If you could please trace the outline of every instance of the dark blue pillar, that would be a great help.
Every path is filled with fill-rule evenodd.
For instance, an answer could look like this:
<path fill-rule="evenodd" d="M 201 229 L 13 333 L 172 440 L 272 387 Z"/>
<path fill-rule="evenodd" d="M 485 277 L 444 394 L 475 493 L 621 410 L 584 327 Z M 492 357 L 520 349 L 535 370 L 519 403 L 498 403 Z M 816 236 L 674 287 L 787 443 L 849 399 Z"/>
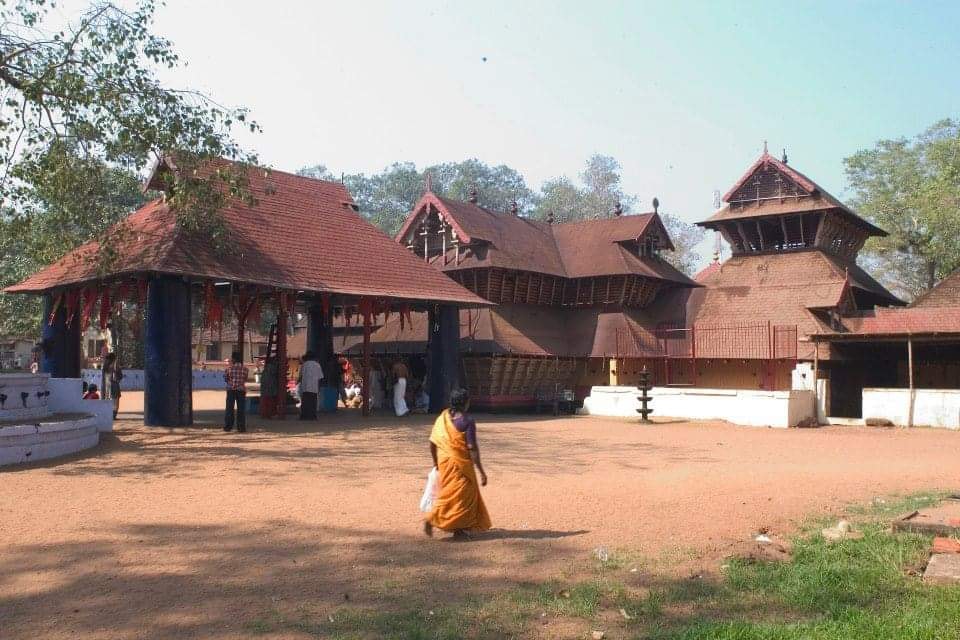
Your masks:
<path fill-rule="evenodd" d="M 332 323 L 333 317 L 331 308 L 326 315 L 320 302 L 312 302 L 307 309 L 307 341 L 306 346 L 307 350 L 314 352 L 325 371 L 334 354 Z"/>
<path fill-rule="evenodd" d="M 65 305 L 61 302 L 55 315 L 53 323 L 49 323 L 49 317 L 52 311 L 53 297 L 47 293 L 44 303 L 44 312 L 42 320 L 42 349 L 40 363 L 40 372 L 48 373 L 55 378 L 79 378 L 81 374 L 81 334 L 78 317 L 74 317 L 71 327 L 66 327 L 66 316 Z"/>
<path fill-rule="evenodd" d="M 182 426 L 192 424 L 191 298 L 190 284 L 179 277 L 169 276 L 158 276 L 149 282 L 146 315 L 145 340 L 145 374 L 144 423 L 149 426 Z"/>
<path fill-rule="evenodd" d="M 447 407 L 451 390 L 460 386 L 459 347 L 460 330 L 459 323 L 459 309 L 451 305 L 437 305 L 428 312 L 429 320 L 429 380 L 430 412 L 437 413 Z"/>

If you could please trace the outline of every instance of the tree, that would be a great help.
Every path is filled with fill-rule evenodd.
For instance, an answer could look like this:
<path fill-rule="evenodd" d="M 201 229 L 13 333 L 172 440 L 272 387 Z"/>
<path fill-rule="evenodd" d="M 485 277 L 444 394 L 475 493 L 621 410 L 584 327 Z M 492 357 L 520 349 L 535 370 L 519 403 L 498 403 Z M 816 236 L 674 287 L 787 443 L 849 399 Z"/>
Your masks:
<path fill-rule="evenodd" d="M 234 143 L 229 133 L 236 123 L 257 131 L 257 124 L 248 120 L 246 110 L 222 107 L 197 92 L 170 89 L 161 85 L 154 72 L 157 67 L 176 67 L 181 63 L 170 42 L 150 33 L 156 0 L 142 0 L 130 11 L 109 2 L 95 2 L 62 31 L 51 25 L 47 0 L 20 0 L 0 5 L 0 85 L 5 90 L 0 111 L 0 196 L 7 207 L 6 216 L 21 216 L 32 187 L 46 179 L 37 172 L 47 167 L 42 159 L 55 145 L 63 145 L 83 161 L 102 161 L 131 171 L 174 153 L 179 172 L 170 178 L 179 224 L 186 230 L 209 234 L 216 242 L 225 233 L 217 212 L 227 197 L 249 199 L 243 171 L 221 170 L 211 175 L 196 171 L 206 158 L 219 157 L 250 163 L 256 159 Z M 24 161 L 35 171 L 13 170 Z"/>
<path fill-rule="evenodd" d="M 865 257 L 877 270 L 882 281 L 896 293 L 909 298 L 914 297 L 934 286 L 938 280 L 960 266 L 960 121 L 943 119 L 912 140 L 904 138 L 878 141 L 872 149 L 862 150 L 845 159 L 846 175 L 854 194 L 849 205 L 889 233 L 888 237 L 871 239 L 866 246 Z"/>
<path fill-rule="evenodd" d="M 661 213 L 660 216 L 675 247 L 674 251 L 661 254 L 666 260 L 679 270 L 691 276 L 703 259 L 696 249 L 705 237 L 705 230 L 697 226 L 688 223 L 669 213 Z"/>
<path fill-rule="evenodd" d="M 97 159 L 80 156 L 67 144 L 57 143 L 42 155 L 33 156 L 17 164 L 13 170 L 21 184 L 18 188 L 18 211 L 0 210 L 0 288 L 16 283 L 44 266 L 58 259 L 69 249 L 97 237 L 106 229 L 145 201 L 138 176 L 131 171 L 113 166 Z M 0 333 L 35 335 L 39 326 L 40 301 L 32 297 L 8 295 L 0 297 Z"/>
<path fill-rule="evenodd" d="M 390 235 L 395 234 L 424 192 L 427 174 L 431 175 L 432 191 L 438 195 L 464 201 L 468 200 L 472 189 L 477 188 L 480 205 L 498 212 L 508 212 L 512 202 L 517 201 L 520 212 L 530 210 L 536 201 L 536 194 L 528 188 L 520 172 L 504 165 L 491 167 L 474 158 L 460 162 L 441 163 L 419 171 L 414 163 L 398 162 L 373 175 L 347 174 L 342 178 L 364 216 Z M 323 163 L 298 170 L 299 175 L 327 180 L 337 179 Z"/>
<path fill-rule="evenodd" d="M 584 187 L 579 187 L 564 175 L 544 182 L 538 204 L 533 216 L 543 220 L 551 212 L 556 222 L 565 222 L 588 219 L 597 219 L 611 216 L 619 203 L 624 213 L 630 212 L 637 202 L 637 197 L 624 193 L 621 186 L 620 163 L 613 157 L 595 154 L 587 160 L 584 170 L 579 175 Z"/>

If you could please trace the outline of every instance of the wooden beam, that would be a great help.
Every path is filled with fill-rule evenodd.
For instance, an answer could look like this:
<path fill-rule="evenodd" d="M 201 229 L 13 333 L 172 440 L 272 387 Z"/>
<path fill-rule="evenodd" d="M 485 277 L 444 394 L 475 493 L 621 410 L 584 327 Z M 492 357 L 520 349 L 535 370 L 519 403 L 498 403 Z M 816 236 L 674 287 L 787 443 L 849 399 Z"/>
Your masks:
<path fill-rule="evenodd" d="M 765 251 L 765 244 L 760 221 L 759 219 L 755 221 L 756 223 L 757 231 L 760 244 L 760 249 Z"/>
<path fill-rule="evenodd" d="M 783 235 L 784 240 L 780 248 L 785 248 L 789 243 L 789 238 L 788 231 L 786 223 L 786 216 L 781 216 L 780 218 L 781 228 Z"/>
<path fill-rule="evenodd" d="M 752 245 L 749 241 L 742 224 L 740 221 L 736 221 L 736 226 L 739 234 L 741 238 L 742 244 L 745 252 L 753 249 Z"/>

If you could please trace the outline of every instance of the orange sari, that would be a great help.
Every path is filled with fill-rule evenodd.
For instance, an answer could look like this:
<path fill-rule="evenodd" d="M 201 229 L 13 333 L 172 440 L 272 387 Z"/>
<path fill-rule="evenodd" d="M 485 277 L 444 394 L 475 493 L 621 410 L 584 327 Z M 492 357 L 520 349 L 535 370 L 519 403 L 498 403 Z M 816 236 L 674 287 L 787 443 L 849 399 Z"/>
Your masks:
<path fill-rule="evenodd" d="M 437 447 L 437 454 L 439 478 L 439 490 L 432 510 L 426 518 L 431 525 L 445 531 L 470 530 L 486 530 L 491 528 L 491 521 L 481 496 L 477 477 L 467 444 L 465 434 L 460 432 L 453 424 L 449 410 L 445 410 L 436 420 L 429 440 Z"/>

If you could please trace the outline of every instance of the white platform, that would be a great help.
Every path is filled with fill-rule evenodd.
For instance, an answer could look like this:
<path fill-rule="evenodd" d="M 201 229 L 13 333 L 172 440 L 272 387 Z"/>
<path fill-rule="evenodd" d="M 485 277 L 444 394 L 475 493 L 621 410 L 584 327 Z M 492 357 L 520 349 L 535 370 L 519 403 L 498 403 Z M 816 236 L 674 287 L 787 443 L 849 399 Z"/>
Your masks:
<path fill-rule="evenodd" d="M 953 429 L 960 429 L 960 390 L 915 389 L 912 425 Z M 909 415 L 910 390 L 901 388 L 865 388 L 863 392 L 863 420 L 876 419 L 888 420 L 899 427 L 909 425 Z"/>
<path fill-rule="evenodd" d="M 49 459 L 77 452 L 97 445 L 99 441 L 99 432 L 93 416 L 87 415 L 65 417 L 60 421 L 55 414 L 43 422 L 32 425 L 9 426 L 0 428 L 0 466 Z"/>
<path fill-rule="evenodd" d="M 815 409 L 813 392 L 808 390 L 774 391 L 667 387 L 655 387 L 650 392 L 652 399 L 649 404 L 654 417 L 708 420 L 722 420 L 741 425 L 785 428 L 813 422 Z M 596 386 L 591 388 L 591 394 L 584 402 L 583 413 L 591 415 L 638 418 L 639 392 L 636 387 L 614 386 Z"/>
<path fill-rule="evenodd" d="M 96 426 L 100 432 L 110 432 L 113 428 L 113 406 L 111 400 L 82 400 L 82 381 L 78 378 L 50 378 L 48 384 L 51 391 L 48 402 L 50 410 L 56 413 L 84 413 L 92 415 Z"/>

